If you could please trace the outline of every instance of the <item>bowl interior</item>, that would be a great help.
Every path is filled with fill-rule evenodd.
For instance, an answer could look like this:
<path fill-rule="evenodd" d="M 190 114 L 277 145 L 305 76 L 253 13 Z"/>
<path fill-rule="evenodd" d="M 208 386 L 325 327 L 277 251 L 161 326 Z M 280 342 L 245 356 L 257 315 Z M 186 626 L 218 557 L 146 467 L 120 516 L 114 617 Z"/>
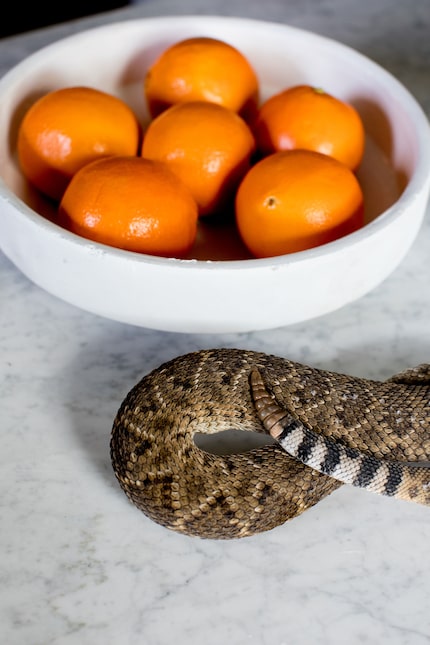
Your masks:
<path fill-rule="evenodd" d="M 408 185 L 416 167 L 418 155 L 417 135 L 413 124 L 402 103 L 392 99 L 403 89 L 378 67 L 363 57 L 343 46 L 313 34 L 277 25 L 218 18 L 206 19 L 180 17 L 174 18 L 125 22 L 84 32 L 54 44 L 38 52 L 12 70 L 0 85 L 0 147 L 1 175 L 7 187 L 23 202 L 37 213 L 55 222 L 57 208 L 32 188 L 22 176 L 16 159 L 16 143 L 18 127 L 25 112 L 36 99 L 51 90 L 72 85 L 88 85 L 114 94 L 124 99 L 133 108 L 144 128 L 149 119 L 143 92 L 143 80 L 148 67 L 159 53 L 171 43 L 192 35 L 208 35 L 224 39 L 239 48 L 251 61 L 260 79 L 262 100 L 282 88 L 299 83 L 308 83 L 319 87 L 353 104 L 359 111 L 367 132 L 365 155 L 357 174 L 364 191 L 366 223 L 371 222 L 393 205 Z M 202 226 L 190 257 L 202 260 L 218 260 L 245 259 L 249 257 L 232 224 L 227 223 L 215 224 L 208 222 Z"/>

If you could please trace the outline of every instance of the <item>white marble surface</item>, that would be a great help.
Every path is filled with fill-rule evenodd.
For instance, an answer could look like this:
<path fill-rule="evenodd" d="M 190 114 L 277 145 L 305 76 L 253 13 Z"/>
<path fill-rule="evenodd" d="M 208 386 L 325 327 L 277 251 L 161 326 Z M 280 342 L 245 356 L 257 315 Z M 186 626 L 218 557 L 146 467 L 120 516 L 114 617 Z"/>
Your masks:
<path fill-rule="evenodd" d="M 109 438 L 113 417 L 124 395 L 144 373 L 167 359 L 194 349 L 217 346 L 240 347 L 272 352 L 313 365 L 379 379 L 412 365 L 430 360 L 429 212 L 418 239 L 402 264 L 381 286 L 359 301 L 325 317 L 289 328 L 239 335 L 177 335 L 130 327 L 92 316 L 51 297 L 29 282 L 0 253 L 0 391 L 1 413 L 0 493 L 0 643 L 7 645 L 146 645 L 221 645 L 345 645 L 423 645 L 430 642 L 430 510 L 343 487 L 305 514 L 267 533 L 237 541 L 205 541 L 175 534 L 153 523 L 128 503 L 113 476 L 109 455 Z M 359 49 L 397 75 L 430 113 L 430 8 L 428 0 L 374 2 L 350 0 L 238 2 L 233 0 L 212 2 L 149 0 L 123 10 L 0 41 L 0 73 L 44 44 L 88 26 L 138 16 L 181 13 L 228 14 L 279 20 L 334 37 Z"/>

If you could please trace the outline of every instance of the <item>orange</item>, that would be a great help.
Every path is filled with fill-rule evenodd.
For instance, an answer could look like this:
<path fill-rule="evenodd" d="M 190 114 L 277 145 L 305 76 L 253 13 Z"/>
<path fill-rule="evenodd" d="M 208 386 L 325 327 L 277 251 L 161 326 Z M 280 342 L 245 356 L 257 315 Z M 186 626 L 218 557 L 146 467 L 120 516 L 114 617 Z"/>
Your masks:
<path fill-rule="evenodd" d="M 195 37 L 180 41 L 167 48 L 150 67 L 145 78 L 144 90 L 151 116 L 156 116 L 169 106 L 180 102 L 202 100 L 222 105 L 239 113 L 245 117 L 255 112 L 258 100 L 259 90 L 257 75 L 247 58 L 235 47 L 221 40 L 208 37 Z"/>
<path fill-rule="evenodd" d="M 305 85 L 298 85 L 284 90 L 268 98 L 260 108 L 253 128 L 258 148 L 263 155 L 282 150 L 297 149 L 299 148 L 313 150 L 333 157 L 344 163 L 354 171 L 362 160 L 364 150 L 365 136 L 362 120 L 353 106 L 327 93 L 321 89 Z"/>
<path fill-rule="evenodd" d="M 112 156 L 94 161 L 84 166 L 74 175 L 65 192 L 59 206 L 59 221 L 64 227 L 81 236 L 105 244 L 131 251 L 171 257 L 182 257 L 190 250 L 196 236 L 198 212 L 195 202 L 186 186 L 162 163 L 143 159 L 139 157 Z"/>
<path fill-rule="evenodd" d="M 190 189 L 199 207 L 200 215 L 208 215 L 225 208 L 232 199 L 239 183 L 250 166 L 250 159 L 255 147 L 253 135 L 244 120 L 234 112 L 227 108 L 213 103 L 200 101 L 175 104 L 155 118 L 149 125 L 144 135 L 142 149 L 142 157 L 164 161 Z"/>
<path fill-rule="evenodd" d="M 324 244 L 357 230 L 363 223 L 363 194 L 355 174 L 345 165 L 329 156 L 312 151 L 295 150 L 274 153 L 257 162 L 243 179 L 236 196 L 236 220 L 238 229 L 243 241 L 253 255 L 257 257 L 269 257 L 304 250 Z"/>
<path fill-rule="evenodd" d="M 96 89 L 85 87 L 69 87 L 51 91 L 36 101 L 26 113 L 20 125 L 17 144 L 18 156 L 23 175 L 43 193 L 55 200 L 59 200 L 71 178 L 77 170 L 90 161 L 108 155 L 137 155 L 140 141 L 140 127 L 133 112 L 121 99 Z"/>

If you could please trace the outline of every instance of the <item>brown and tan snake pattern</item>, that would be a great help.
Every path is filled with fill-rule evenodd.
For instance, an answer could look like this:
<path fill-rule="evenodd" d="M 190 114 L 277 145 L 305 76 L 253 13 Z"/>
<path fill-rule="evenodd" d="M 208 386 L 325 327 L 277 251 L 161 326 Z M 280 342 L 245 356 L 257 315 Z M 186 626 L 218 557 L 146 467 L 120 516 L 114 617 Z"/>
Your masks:
<path fill-rule="evenodd" d="M 247 536 L 270 529 L 300 514 L 346 482 L 382 494 L 430 505 L 430 365 L 421 365 L 383 382 L 368 380 L 313 368 L 268 354 L 234 349 L 213 349 L 183 355 L 159 367 L 143 378 L 125 397 L 114 422 L 111 439 L 111 456 L 115 475 L 128 498 L 148 516 L 169 529 L 200 537 L 224 539 Z M 279 441 L 240 454 L 216 455 L 199 448 L 194 441 L 196 433 L 215 433 L 231 429 L 271 433 Z"/>

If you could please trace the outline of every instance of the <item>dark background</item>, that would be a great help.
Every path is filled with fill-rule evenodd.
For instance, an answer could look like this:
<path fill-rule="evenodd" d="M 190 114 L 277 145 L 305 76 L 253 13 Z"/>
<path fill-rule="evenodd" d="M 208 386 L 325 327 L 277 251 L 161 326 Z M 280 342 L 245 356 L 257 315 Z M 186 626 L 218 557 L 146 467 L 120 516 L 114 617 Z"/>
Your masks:
<path fill-rule="evenodd" d="M 67 2 L 63 0 L 54 0 L 49 3 L 43 0 L 23 4 L 19 3 L 15 8 L 12 4 L 7 15 L 5 10 L 0 23 L 0 38 L 17 34 L 63 22 L 123 7 L 129 5 L 129 0 L 74 0 Z"/>

